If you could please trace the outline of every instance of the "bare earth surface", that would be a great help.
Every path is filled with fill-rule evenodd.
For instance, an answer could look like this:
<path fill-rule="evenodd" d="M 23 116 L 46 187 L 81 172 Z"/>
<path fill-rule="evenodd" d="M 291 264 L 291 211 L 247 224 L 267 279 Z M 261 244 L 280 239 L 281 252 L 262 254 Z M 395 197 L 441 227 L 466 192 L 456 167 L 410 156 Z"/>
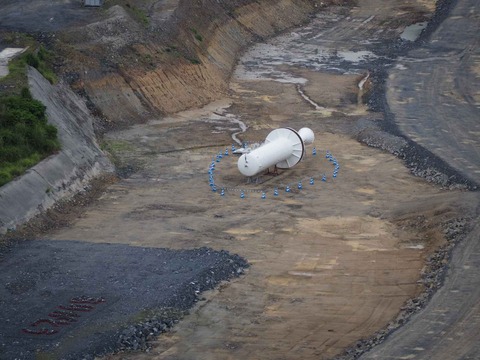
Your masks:
<path fill-rule="evenodd" d="M 479 22 L 478 4 L 474 1 L 463 0 L 457 2 L 450 15 L 440 26 L 425 47 L 408 54 L 392 72 L 389 81 L 389 102 L 400 127 L 403 131 L 476 181 L 480 180 L 480 147 L 479 142 L 480 86 L 479 59 L 480 51 L 478 39 Z M 401 329 L 385 343 L 361 359 L 392 359 L 403 358 L 426 359 L 478 359 L 480 352 L 480 310 L 479 245 L 480 229 L 478 223 L 467 238 L 454 253 L 452 264 L 443 288 L 437 293 L 424 311 L 413 318 L 409 324 Z M 422 108 L 423 112 L 415 112 L 414 108 Z M 411 85 L 416 89 L 413 95 Z"/>
<path fill-rule="evenodd" d="M 387 89 L 387 97 L 396 121 L 401 131 L 415 141 L 424 146 L 475 181 L 480 182 L 480 124 L 479 120 L 480 108 L 480 50 L 478 34 L 480 30 L 478 2 L 472 1 L 458 1 L 448 17 L 425 45 L 401 57 L 395 67 L 390 73 Z"/>
<path fill-rule="evenodd" d="M 363 98 L 370 87 L 371 71 L 390 71 L 396 62 L 395 43 L 406 25 L 430 19 L 435 1 L 421 0 L 401 4 L 397 1 L 361 0 L 352 8 L 333 7 L 319 13 L 308 25 L 249 49 L 239 62 L 230 85 L 229 97 L 206 106 L 106 134 L 105 141 L 120 169 L 134 172 L 107 188 L 104 194 L 69 226 L 47 233 L 44 238 L 52 248 L 71 243 L 100 250 L 111 245 L 126 250 L 125 257 L 147 247 L 150 256 L 167 249 L 193 250 L 202 247 L 228 251 L 247 259 L 251 266 L 243 276 L 204 295 L 195 308 L 169 332 L 151 339 L 149 352 L 126 352 L 105 356 L 109 359 L 325 359 L 334 357 L 391 324 L 407 301 L 422 293 L 426 258 L 447 243 L 448 224 L 478 220 L 479 193 L 443 189 L 411 175 L 403 162 L 389 153 L 361 144 L 355 139 L 361 124 L 381 122 L 384 114 L 368 111 Z M 445 286 L 437 293 L 428 307 L 366 358 L 459 358 L 455 354 L 473 359 L 478 352 L 478 251 L 478 224 L 456 250 Z M 315 143 L 307 149 L 307 156 L 298 166 L 277 176 L 262 175 L 257 183 L 248 183 L 239 172 L 230 148 L 235 138 L 252 143 L 263 140 L 270 130 L 284 126 L 299 129 L 307 125 L 316 133 Z M 475 179 L 479 159 L 471 154 L 478 139 L 471 137 L 462 160 L 454 164 L 450 152 L 443 158 Z M 388 91 L 388 102 L 394 113 L 420 112 L 423 104 L 402 106 L 402 92 Z M 228 149 L 231 153 L 215 163 L 216 193 L 210 190 L 207 171 L 214 157 Z M 466 128 L 475 123 L 475 101 L 461 101 Z M 132 282 L 141 281 L 142 273 L 152 275 L 151 258 L 147 257 Z M 333 177 L 333 164 L 324 156 L 328 150 L 340 164 L 339 176 Z M 140 286 L 152 296 L 160 286 L 153 280 Z M 427 148 L 436 137 L 435 131 L 419 135 Z M 396 74 L 402 67 L 397 66 L 388 82 L 409 81 Z M 457 72 L 452 83 L 466 81 L 467 72 Z M 118 277 L 126 277 L 135 265 L 127 264 Z M 428 90 L 417 88 L 419 102 Z M 437 101 L 433 89 L 428 96 Z M 108 294 L 115 298 L 114 285 Z M 176 4 L 167 0 L 165 7 Z M 67 329 L 66 336 L 76 336 Z M 432 281 L 425 286 L 439 285 Z"/>
<path fill-rule="evenodd" d="M 141 169 L 132 176 L 110 187 L 100 201 L 70 228 L 54 232 L 49 238 L 128 244 L 136 246 L 187 249 L 204 246 L 231 251 L 247 258 L 252 266 L 244 277 L 212 293 L 170 333 L 157 339 L 150 353 L 120 354 L 111 358 L 194 359 L 257 358 L 267 359 L 310 358 L 332 358 L 361 338 L 368 337 L 391 321 L 405 302 L 422 290 L 419 280 L 426 254 L 444 243 L 442 226 L 453 219 L 473 216 L 479 199 L 473 193 L 442 190 L 410 175 L 401 162 L 393 156 L 360 144 L 347 135 L 360 118 L 376 119 L 383 115 L 366 112 L 358 85 L 367 72 L 369 62 L 384 56 L 388 41 L 399 33 L 397 28 L 379 32 L 377 26 L 403 14 L 393 3 L 365 1 L 349 12 L 339 9 L 321 13 L 311 25 L 252 49 L 241 62 L 231 87 L 232 97 L 204 108 L 108 134 L 107 138 L 120 163 Z M 297 167 L 276 177 L 264 177 L 262 184 L 247 184 L 236 169 L 236 159 L 230 155 L 217 163 L 216 182 L 228 190 L 223 197 L 209 190 L 207 170 L 212 158 L 232 144 L 231 133 L 240 132 L 240 120 L 248 126 L 247 132 L 238 136 L 247 141 L 260 141 L 272 129 L 280 126 L 311 127 L 316 134 L 317 156 L 311 155 Z M 338 178 L 332 178 L 333 166 L 324 156 L 327 149 L 336 157 L 341 167 Z M 274 187 L 279 187 L 279 197 L 273 197 Z M 303 181 L 303 190 L 296 189 L 299 180 Z M 285 193 L 285 185 L 290 185 L 294 191 Z M 240 190 L 245 190 L 246 198 L 240 199 Z M 267 199 L 261 199 L 261 190 L 266 192 Z M 320 181 L 323 174 L 327 176 L 327 182 Z"/>

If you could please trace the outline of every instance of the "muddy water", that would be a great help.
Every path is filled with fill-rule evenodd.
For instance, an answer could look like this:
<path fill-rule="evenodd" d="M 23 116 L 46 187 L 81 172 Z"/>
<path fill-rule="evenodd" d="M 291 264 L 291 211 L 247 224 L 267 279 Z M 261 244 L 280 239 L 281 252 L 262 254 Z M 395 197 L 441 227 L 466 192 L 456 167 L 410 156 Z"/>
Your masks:
<path fill-rule="evenodd" d="M 359 1 L 359 6 L 351 9 L 334 8 L 321 13 L 310 25 L 251 49 L 240 62 L 231 85 L 232 98 L 209 106 L 106 135 L 120 162 L 138 164 L 140 170 L 130 177 L 110 187 L 98 203 L 71 227 L 57 232 L 55 238 L 110 242 L 152 247 L 189 248 L 204 246 L 231 251 L 247 258 L 252 266 L 244 277 L 208 294 L 191 313 L 170 332 L 156 339 L 150 353 L 118 354 L 108 358 L 157 359 L 320 359 L 333 357 L 358 340 L 369 336 L 393 319 L 404 302 L 422 290 L 419 281 L 425 255 L 444 242 L 441 224 L 474 206 L 468 194 L 443 191 L 413 177 L 395 157 L 360 144 L 345 134 L 361 117 L 380 118 L 382 114 L 373 114 L 358 100 L 371 62 L 388 58 L 381 46 L 398 37 L 404 27 L 398 28 L 398 20 L 404 12 L 394 1 Z M 245 190 L 245 199 L 235 190 L 222 196 L 209 190 L 207 170 L 213 157 L 232 143 L 231 135 L 240 132 L 243 122 L 247 131 L 236 135 L 239 141 L 258 141 L 277 126 L 310 127 L 315 131 L 317 155 L 313 156 L 309 147 L 307 159 L 293 169 L 265 179 L 261 184 L 250 184 L 238 173 L 235 156 L 224 157 L 217 165 L 216 175 L 226 186 Z M 273 188 L 295 183 L 306 177 L 314 177 L 315 183 L 274 197 Z M 341 165 L 338 177 L 332 177 L 332 164 L 324 155 L 328 149 Z M 266 192 L 266 199 L 261 199 L 259 189 Z"/>
<path fill-rule="evenodd" d="M 421 33 L 426 27 L 428 23 L 426 22 L 422 22 L 418 23 L 407 26 L 400 36 L 401 39 L 409 41 L 415 41 L 419 37 Z"/>

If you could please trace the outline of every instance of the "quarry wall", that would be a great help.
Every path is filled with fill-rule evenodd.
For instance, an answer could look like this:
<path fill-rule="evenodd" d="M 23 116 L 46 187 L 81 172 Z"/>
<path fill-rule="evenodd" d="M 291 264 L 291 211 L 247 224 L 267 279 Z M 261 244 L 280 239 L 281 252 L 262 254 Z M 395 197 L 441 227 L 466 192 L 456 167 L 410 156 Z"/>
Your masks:
<path fill-rule="evenodd" d="M 127 123 L 134 123 L 164 114 L 173 113 L 189 108 L 201 106 L 225 95 L 228 89 L 228 80 L 239 55 L 251 42 L 260 41 L 284 30 L 306 22 L 313 13 L 329 5 L 348 1 L 270 0 L 257 1 L 241 0 L 226 2 L 213 0 L 193 1 L 180 1 L 172 17 L 165 23 L 152 24 L 151 35 L 148 39 L 142 36 L 129 17 L 120 7 L 111 8 L 108 30 L 112 32 L 112 19 L 116 19 L 118 36 L 123 28 L 137 29 L 134 37 L 123 38 L 123 43 L 112 43 L 108 38 L 103 45 L 111 49 L 110 55 L 115 59 L 113 64 L 109 64 L 107 71 L 98 69 L 107 65 L 101 64 L 88 70 L 83 82 L 84 88 L 90 99 L 109 120 L 118 124 Z M 95 33 L 104 32 L 106 23 L 96 23 Z"/>

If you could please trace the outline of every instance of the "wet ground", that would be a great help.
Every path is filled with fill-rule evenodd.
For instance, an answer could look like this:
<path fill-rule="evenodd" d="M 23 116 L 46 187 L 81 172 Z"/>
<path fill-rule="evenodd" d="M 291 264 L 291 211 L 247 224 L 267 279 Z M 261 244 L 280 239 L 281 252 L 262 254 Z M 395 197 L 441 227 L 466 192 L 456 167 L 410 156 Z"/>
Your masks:
<path fill-rule="evenodd" d="M 480 123 L 478 119 L 480 112 L 480 50 L 477 35 L 480 29 L 477 1 L 459 1 L 447 19 L 423 46 L 410 52 L 399 58 L 395 66 L 389 73 L 387 89 L 387 98 L 400 130 L 417 143 L 427 148 L 459 171 L 478 183 L 480 179 Z"/>

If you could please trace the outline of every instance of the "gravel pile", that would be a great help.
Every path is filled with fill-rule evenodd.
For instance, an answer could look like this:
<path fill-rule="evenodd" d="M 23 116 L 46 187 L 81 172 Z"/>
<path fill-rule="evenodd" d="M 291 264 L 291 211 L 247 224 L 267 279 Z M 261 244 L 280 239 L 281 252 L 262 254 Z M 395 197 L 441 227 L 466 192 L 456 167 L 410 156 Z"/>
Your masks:
<path fill-rule="evenodd" d="M 388 133 L 382 130 L 376 121 L 368 119 L 359 119 L 355 125 L 352 134 L 355 139 L 371 147 L 378 148 L 389 152 L 390 153 L 398 156 L 403 148 L 407 145 L 407 141 L 402 137 Z"/>
<path fill-rule="evenodd" d="M 415 176 L 421 177 L 427 180 L 428 182 L 436 184 L 448 189 L 456 189 L 477 190 L 479 185 L 467 178 L 461 174 L 447 163 L 423 147 L 410 140 L 407 140 L 408 145 L 402 148 L 398 156 L 404 160 L 405 164 Z"/>
<path fill-rule="evenodd" d="M 118 348 L 121 350 L 148 350 L 148 342 L 156 336 L 167 331 L 170 328 L 178 321 L 165 320 L 161 318 L 153 319 L 138 324 L 125 329 L 119 337 L 118 344 Z"/>
<path fill-rule="evenodd" d="M 130 326 L 122 331 L 118 338 L 117 347 L 120 350 L 139 350 L 148 351 L 152 341 L 157 336 L 169 330 L 185 316 L 190 308 L 197 302 L 202 300 L 201 293 L 207 290 L 212 289 L 221 282 L 242 275 L 248 266 L 247 262 L 237 255 L 232 255 L 225 251 L 218 252 L 225 257 L 226 262 L 220 266 L 208 269 L 198 276 L 195 280 L 188 283 L 182 291 L 182 294 L 175 294 L 172 303 L 175 306 L 158 309 L 145 320 Z M 223 258 L 219 263 L 219 265 L 223 262 Z"/>
<path fill-rule="evenodd" d="M 424 178 L 427 182 L 436 184 L 448 189 L 462 189 L 475 190 L 479 187 L 476 183 L 466 178 L 444 161 L 426 149 L 407 138 L 396 134 L 397 131 L 386 131 L 381 128 L 385 126 L 380 121 L 376 121 L 369 119 L 359 119 L 351 131 L 351 135 L 357 140 L 369 146 L 387 151 L 403 160 L 407 168 L 416 176 Z"/>
<path fill-rule="evenodd" d="M 39 357 L 65 359 L 91 359 L 95 356 L 121 350 L 147 350 L 152 339 L 159 334 L 168 330 L 196 303 L 203 292 L 242 274 L 249 263 L 237 255 L 204 247 L 190 250 L 177 250 L 137 247 L 111 243 L 93 243 L 76 241 L 46 240 L 16 242 L 2 249 L 3 256 L 0 266 L 2 277 L 0 284 L 0 359 L 31 359 Z M 99 301 L 78 304 L 79 299 L 103 299 Z"/>

